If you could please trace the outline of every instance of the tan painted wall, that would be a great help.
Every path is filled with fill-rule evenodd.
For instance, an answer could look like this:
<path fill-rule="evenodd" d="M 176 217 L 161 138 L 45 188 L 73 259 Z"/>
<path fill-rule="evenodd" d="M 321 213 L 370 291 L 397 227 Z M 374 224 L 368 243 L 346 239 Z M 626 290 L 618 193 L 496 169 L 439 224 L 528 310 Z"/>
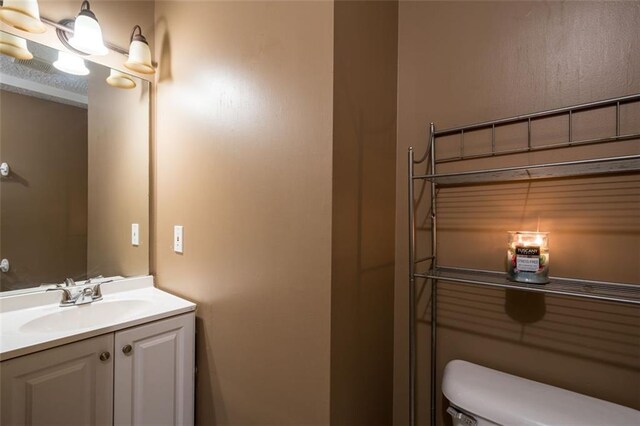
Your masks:
<path fill-rule="evenodd" d="M 12 175 L 1 180 L 0 189 L 2 217 L 0 228 L 0 255 L 11 262 L 10 272 L 0 274 L 0 291 L 4 291 L 36 286 L 44 283 L 61 282 L 67 277 L 84 279 L 86 272 L 87 222 L 87 111 L 80 108 L 9 92 L 2 90 L 0 94 L 0 137 L 1 161 L 9 163 Z"/>
<path fill-rule="evenodd" d="M 640 5 L 636 2 L 619 3 L 537 2 L 401 2 L 399 17 L 399 69 L 396 246 L 394 424 L 408 424 L 407 293 L 406 149 L 413 144 L 419 156 L 425 151 L 428 124 L 431 120 L 440 128 L 640 92 L 640 50 L 635 48 L 640 35 Z M 542 297 L 442 283 L 439 294 L 438 390 L 445 362 L 458 358 L 640 409 L 640 310 L 628 307 L 553 297 Z M 438 207 L 440 220 L 439 247 L 440 263 L 502 270 L 507 230 L 539 228 L 551 232 L 551 271 L 556 275 L 640 283 L 640 197 L 638 175 L 476 187 L 442 191 Z M 429 334 L 428 288 L 424 290 L 418 306 L 419 365 L 418 402 L 420 424 L 428 424 Z M 601 136 L 615 129 L 612 110 L 603 112 L 577 115 L 573 134 L 578 138 Z M 534 144 L 566 139 L 563 118 L 534 123 Z M 640 152 L 640 144 L 636 141 L 580 150 L 577 155 L 583 158 Z M 425 256 L 429 233 L 426 209 L 428 194 L 424 192 L 418 212 L 420 250 Z M 498 141 L 501 149 L 526 143 L 526 129 L 503 128 Z M 624 109 L 622 131 L 640 131 L 640 107 Z M 520 163 L 568 159 L 569 152 L 558 151 L 514 159 Z M 476 150 L 490 141 L 490 135 L 479 134 L 465 138 L 467 149 Z M 459 146 L 459 139 L 449 139 L 440 144 L 440 155 L 453 154 Z M 501 159 L 474 165 L 490 166 L 510 164 Z M 438 403 L 438 422 L 443 422 L 443 404 Z"/>
<path fill-rule="evenodd" d="M 160 70 L 157 92 L 155 174 L 156 249 L 154 270 L 160 287 L 197 302 L 197 361 L 196 416 L 198 424 L 291 424 L 327 424 L 329 420 L 331 253 L 331 208 L 333 21 L 333 3 L 329 2 L 157 2 L 156 7 L 156 32 Z M 175 254 L 172 249 L 173 225 L 184 225 L 184 255 Z"/>
<path fill-rule="evenodd" d="M 93 65 L 89 77 L 88 134 L 88 190 L 87 273 L 90 277 L 99 275 L 108 276 L 120 275 L 125 276 L 145 275 L 149 273 L 149 151 L 150 91 L 148 83 L 138 80 L 135 88 L 127 90 L 115 88 L 104 83 L 109 74 L 109 68 Z M 139 225 L 140 243 L 137 247 L 131 244 L 131 226 L 134 222 Z"/>
<path fill-rule="evenodd" d="M 396 113 L 397 31 L 397 3 L 338 1 L 334 7 L 334 123 L 333 166 L 331 358 L 331 425 L 388 425 L 392 423 L 393 373 L 393 315 Z"/>

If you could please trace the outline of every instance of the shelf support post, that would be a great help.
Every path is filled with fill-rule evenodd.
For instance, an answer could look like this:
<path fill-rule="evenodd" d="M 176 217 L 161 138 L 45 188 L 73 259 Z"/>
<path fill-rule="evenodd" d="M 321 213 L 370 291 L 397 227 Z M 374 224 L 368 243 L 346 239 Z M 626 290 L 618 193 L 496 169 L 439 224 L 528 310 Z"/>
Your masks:
<path fill-rule="evenodd" d="M 409 339 L 409 422 L 410 426 L 416 426 L 416 420 L 416 370 L 416 334 L 415 325 L 416 320 L 415 295 L 415 232 L 414 179 L 414 155 L 413 146 L 408 149 L 408 215 L 409 237 Z"/>
<path fill-rule="evenodd" d="M 436 350 L 437 336 L 437 279 L 431 279 L 431 336 L 430 347 L 431 351 L 430 362 L 431 377 L 430 378 L 430 411 L 431 425 L 436 426 L 437 378 Z M 432 254 L 431 270 L 433 276 L 437 266 L 437 212 L 436 193 L 437 189 L 435 180 L 431 180 L 431 256 Z M 430 123 L 430 172 L 436 175 L 435 127 L 433 123 Z"/>

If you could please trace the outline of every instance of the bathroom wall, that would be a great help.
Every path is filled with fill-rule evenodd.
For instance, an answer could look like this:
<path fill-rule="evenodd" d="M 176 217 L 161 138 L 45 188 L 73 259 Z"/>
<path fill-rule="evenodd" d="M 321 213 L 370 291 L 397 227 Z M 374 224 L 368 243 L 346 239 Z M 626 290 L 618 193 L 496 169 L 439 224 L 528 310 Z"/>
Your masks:
<path fill-rule="evenodd" d="M 640 92 L 640 50 L 635 48 L 640 36 L 640 5 L 636 2 L 401 2 L 399 11 L 398 134 L 396 189 L 396 244 L 394 424 L 408 424 L 408 320 L 406 151 L 409 146 L 415 146 L 418 159 L 425 152 L 429 121 L 442 128 Z M 468 287 L 441 282 L 439 290 L 438 390 L 446 361 L 461 359 L 640 409 L 640 309 L 620 305 Z M 507 230 L 537 228 L 551 232 L 551 274 L 640 284 L 640 181 L 637 175 L 457 188 L 440 191 L 439 263 L 497 270 L 503 269 Z M 429 288 L 418 281 L 418 423 L 429 424 Z M 615 129 L 614 110 L 577 114 L 573 134 L 578 138 L 603 136 Z M 533 123 L 534 143 L 560 142 L 566 139 L 566 117 Z M 418 186 L 418 254 L 428 255 L 429 223 L 426 215 L 429 193 Z M 640 142 L 634 141 L 580 149 L 576 155 L 583 158 L 640 152 Z M 499 149 L 526 143 L 526 126 L 500 129 Z M 625 106 L 622 115 L 623 132 L 640 131 L 640 106 Z M 560 149 L 548 154 L 524 155 L 514 160 L 520 164 L 569 159 L 571 154 Z M 456 154 L 460 144 L 459 138 L 448 138 L 439 144 L 440 156 Z M 486 146 L 490 134 L 465 135 L 467 150 Z M 456 167 L 509 165 L 504 158 L 479 164 L 463 164 Z M 445 423 L 444 404 L 438 399 L 438 423 Z"/>
<path fill-rule="evenodd" d="M 1 245 L 0 250 L 2 257 L 10 259 L 11 271 L 0 275 L 0 292 L 24 287 L 27 283 L 35 286 L 48 282 L 62 282 L 66 277 L 83 278 L 86 272 L 87 222 L 87 113 L 85 109 L 2 90 L 0 94 L 0 147 L 3 162 L 7 162 L 12 169 L 10 177 L 2 178 L 1 199 L 2 220 L 0 226 Z"/>
<path fill-rule="evenodd" d="M 333 180 L 331 310 L 331 425 L 392 425 L 393 375 L 393 324 L 395 157 L 396 142 L 397 2 L 368 2 L 338 1 L 334 4 L 334 73 Z"/>
<path fill-rule="evenodd" d="M 157 2 L 156 7 L 156 56 L 160 64 L 157 88 L 154 207 L 156 240 L 153 271 L 161 288 L 197 302 L 197 357 L 196 418 L 198 424 L 237 424 L 319 425 L 329 423 L 331 295 L 332 141 L 333 80 L 333 2 Z M 173 225 L 184 225 L 184 254 L 175 254 L 172 248 Z"/>
<path fill-rule="evenodd" d="M 130 276 L 145 275 L 149 273 L 150 234 L 149 219 L 149 154 L 150 90 L 148 84 L 138 80 L 136 88 L 126 90 L 118 89 L 104 83 L 109 74 L 109 68 L 94 66 L 88 78 L 88 189 L 87 262 L 86 270 L 88 277 L 99 276 Z M 131 245 L 131 226 L 134 222 L 139 225 L 139 245 Z"/>

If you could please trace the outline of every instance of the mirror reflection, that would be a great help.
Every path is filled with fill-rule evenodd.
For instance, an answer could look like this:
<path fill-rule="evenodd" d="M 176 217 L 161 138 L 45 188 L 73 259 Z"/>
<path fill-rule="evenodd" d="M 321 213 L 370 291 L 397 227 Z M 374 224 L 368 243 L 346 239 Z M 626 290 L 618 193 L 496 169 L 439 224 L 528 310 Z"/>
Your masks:
<path fill-rule="evenodd" d="M 137 78 L 88 61 L 84 58 L 68 54 L 28 41 L 23 47 L 2 33 L 0 63 L 0 207 L 0 291 L 37 290 L 71 279 L 80 283 L 88 279 L 101 280 L 148 274 L 149 148 L 149 83 Z"/>

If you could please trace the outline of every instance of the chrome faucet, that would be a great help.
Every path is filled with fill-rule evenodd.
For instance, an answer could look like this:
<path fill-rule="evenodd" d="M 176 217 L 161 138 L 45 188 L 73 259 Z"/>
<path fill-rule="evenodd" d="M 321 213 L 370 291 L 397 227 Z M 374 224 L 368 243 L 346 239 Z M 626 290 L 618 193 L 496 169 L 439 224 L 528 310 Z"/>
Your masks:
<path fill-rule="evenodd" d="M 59 307 L 63 307 L 80 305 L 94 302 L 102 299 L 102 295 L 100 285 L 102 284 L 97 284 L 92 287 L 85 287 L 75 292 L 67 288 L 61 287 L 47 289 L 46 291 L 62 291 L 62 296 Z"/>

